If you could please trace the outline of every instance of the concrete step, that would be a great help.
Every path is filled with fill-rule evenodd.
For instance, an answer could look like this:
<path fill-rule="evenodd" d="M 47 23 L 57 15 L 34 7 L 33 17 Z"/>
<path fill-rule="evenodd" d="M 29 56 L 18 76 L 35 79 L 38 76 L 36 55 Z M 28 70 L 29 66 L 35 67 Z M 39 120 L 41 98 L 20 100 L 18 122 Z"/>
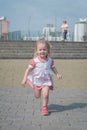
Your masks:
<path fill-rule="evenodd" d="M 51 56 L 52 58 L 59 59 L 87 59 L 87 55 L 84 53 L 85 54 L 74 53 L 70 53 L 72 54 L 68 53 L 64 54 L 66 53 L 52 53 Z M 8 54 L 0 54 L 0 59 L 20 59 L 25 58 L 26 59 L 33 58 L 34 55 L 31 53 L 29 53 L 25 54 L 27 53 L 20 54 L 22 53 L 18 53 L 12 54 L 14 53 L 10 53 Z"/>
<path fill-rule="evenodd" d="M 16 42 L 12 41 L 13 42 L 9 41 L 4 41 L 2 42 L 1 40 L 0 45 L 0 58 L 4 59 L 7 58 L 11 59 L 12 58 L 20 59 L 21 58 L 32 58 L 33 56 L 35 46 L 35 42 L 33 41 L 14 41 Z M 81 43 L 75 42 L 51 42 L 51 48 L 52 52 L 51 56 L 54 58 L 76 58 L 80 59 L 82 58 L 86 59 L 87 57 L 87 43 L 85 43 L 79 42 Z"/>
<path fill-rule="evenodd" d="M 68 50 L 70 49 L 59 49 L 61 50 L 55 49 L 57 50 L 52 50 L 52 53 L 87 53 L 87 50 L 83 49 L 82 50 L 80 49 L 74 49 L 76 50 L 72 49 Z M 25 49 L 26 50 L 17 50 L 19 49 L 15 50 L 10 50 L 6 49 L 8 50 L 0 50 L 0 54 L 1 54 L 5 53 L 3 54 L 11 53 L 34 53 L 34 50 L 33 49 L 29 50 Z"/>

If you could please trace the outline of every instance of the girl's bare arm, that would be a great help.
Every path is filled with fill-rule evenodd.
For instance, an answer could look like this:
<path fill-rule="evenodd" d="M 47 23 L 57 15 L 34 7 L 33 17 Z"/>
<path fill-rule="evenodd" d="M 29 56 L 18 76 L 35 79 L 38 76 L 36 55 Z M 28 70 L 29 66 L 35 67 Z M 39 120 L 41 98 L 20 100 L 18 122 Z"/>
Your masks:
<path fill-rule="evenodd" d="M 24 77 L 21 83 L 23 87 L 24 86 L 25 86 L 27 79 L 27 77 L 30 72 L 31 70 L 32 72 L 32 68 L 28 67 L 25 72 Z"/>
<path fill-rule="evenodd" d="M 53 66 L 52 70 L 59 80 L 60 79 L 62 78 L 61 74 L 59 74 L 55 66 L 54 68 Z"/>

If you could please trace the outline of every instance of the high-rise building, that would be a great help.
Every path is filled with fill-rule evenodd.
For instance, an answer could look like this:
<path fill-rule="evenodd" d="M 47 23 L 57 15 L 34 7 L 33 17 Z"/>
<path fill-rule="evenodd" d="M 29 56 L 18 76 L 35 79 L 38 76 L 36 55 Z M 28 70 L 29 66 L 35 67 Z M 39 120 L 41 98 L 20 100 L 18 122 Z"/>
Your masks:
<path fill-rule="evenodd" d="M 6 20 L 6 17 L 2 16 L 1 18 L 0 16 L 0 39 L 7 40 L 8 38 L 9 26 L 9 21 Z"/>

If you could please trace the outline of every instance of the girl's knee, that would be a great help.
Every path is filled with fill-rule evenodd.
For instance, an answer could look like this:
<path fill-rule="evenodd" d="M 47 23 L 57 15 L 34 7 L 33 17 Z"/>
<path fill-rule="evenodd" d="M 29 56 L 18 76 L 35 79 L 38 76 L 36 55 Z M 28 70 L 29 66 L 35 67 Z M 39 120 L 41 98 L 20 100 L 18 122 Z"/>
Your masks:
<path fill-rule="evenodd" d="M 44 94 L 45 99 L 46 98 L 50 97 L 49 96 L 48 93 Z"/>
<path fill-rule="evenodd" d="M 49 96 L 49 87 L 44 87 L 43 90 L 43 96 L 44 98 L 48 98 Z"/>
<path fill-rule="evenodd" d="M 40 98 L 40 95 L 35 95 L 37 94 L 33 95 L 36 97 L 34 98 L 38 98 L 36 99 Z"/>
<path fill-rule="evenodd" d="M 34 94 L 35 98 L 40 98 L 41 94 L 41 91 L 39 90 L 34 90 Z"/>
<path fill-rule="evenodd" d="M 44 92 L 43 95 L 44 98 L 48 98 L 49 96 L 49 92 Z"/>

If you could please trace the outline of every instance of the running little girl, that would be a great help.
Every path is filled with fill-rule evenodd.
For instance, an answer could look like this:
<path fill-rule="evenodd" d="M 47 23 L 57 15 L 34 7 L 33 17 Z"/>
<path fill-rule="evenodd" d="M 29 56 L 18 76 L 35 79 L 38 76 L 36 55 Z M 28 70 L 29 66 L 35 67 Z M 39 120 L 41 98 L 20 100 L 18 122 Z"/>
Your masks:
<path fill-rule="evenodd" d="M 28 67 L 25 72 L 24 77 L 22 82 L 22 86 L 26 86 L 25 85 L 27 82 L 34 90 L 34 94 L 36 98 L 39 98 L 41 95 L 41 93 L 43 97 L 42 112 L 43 115 L 47 115 L 49 114 L 48 107 L 49 94 L 49 90 L 53 90 L 53 81 L 52 77 L 51 70 L 54 72 L 58 79 L 61 79 L 62 77 L 58 72 L 56 68 L 55 67 L 54 62 L 52 58 L 50 58 L 50 46 L 48 42 L 43 39 L 41 39 L 36 42 L 35 52 L 35 56 L 34 58 L 30 60 Z"/>

